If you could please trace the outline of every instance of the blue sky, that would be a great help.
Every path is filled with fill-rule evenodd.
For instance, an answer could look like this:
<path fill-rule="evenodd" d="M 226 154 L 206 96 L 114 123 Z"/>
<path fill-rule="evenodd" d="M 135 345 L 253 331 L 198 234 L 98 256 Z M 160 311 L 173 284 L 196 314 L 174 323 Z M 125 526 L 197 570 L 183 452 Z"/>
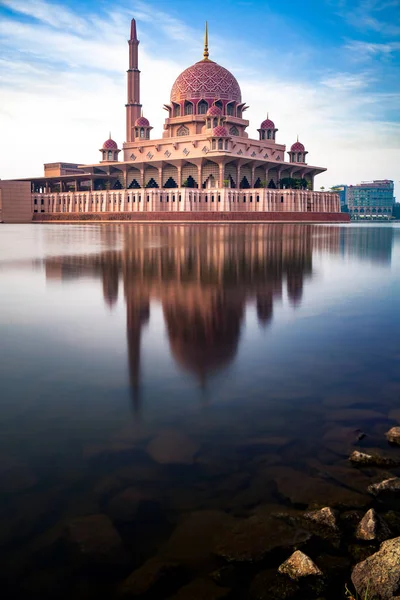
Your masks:
<path fill-rule="evenodd" d="M 243 98 L 249 106 L 250 136 L 257 136 L 256 129 L 268 112 L 278 128 L 278 141 L 290 145 L 298 135 L 309 151 L 309 163 L 328 167 L 327 173 L 318 177 L 317 184 L 327 186 L 337 183 L 356 183 L 360 180 L 391 178 L 398 184 L 400 175 L 400 0 L 313 0 L 272 2 L 244 0 L 226 0 L 220 3 L 195 3 L 181 0 L 100 2 L 78 1 L 53 2 L 42 0 L 0 0 L 0 128 L 2 140 L 0 178 L 41 175 L 43 162 L 58 161 L 96 162 L 100 157 L 98 150 L 110 130 L 120 145 L 125 140 L 125 73 L 127 66 L 127 43 L 130 18 L 134 16 L 138 24 L 144 112 L 154 126 L 153 137 L 160 137 L 165 116 L 162 106 L 168 100 L 173 81 L 183 69 L 201 58 L 204 21 L 209 20 L 211 58 L 231 70 L 241 85 Z"/>

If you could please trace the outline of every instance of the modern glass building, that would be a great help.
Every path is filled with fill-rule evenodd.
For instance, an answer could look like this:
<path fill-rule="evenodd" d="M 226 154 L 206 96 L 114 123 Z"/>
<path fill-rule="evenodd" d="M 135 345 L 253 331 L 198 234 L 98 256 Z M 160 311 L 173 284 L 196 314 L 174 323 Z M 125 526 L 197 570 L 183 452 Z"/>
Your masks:
<path fill-rule="evenodd" d="M 394 196 L 394 182 L 391 180 L 375 180 L 371 182 L 363 182 L 358 185 L 347 187 L 347 204 L 352 220 L 388 220 L 392 218 L 395 199 Z"/>

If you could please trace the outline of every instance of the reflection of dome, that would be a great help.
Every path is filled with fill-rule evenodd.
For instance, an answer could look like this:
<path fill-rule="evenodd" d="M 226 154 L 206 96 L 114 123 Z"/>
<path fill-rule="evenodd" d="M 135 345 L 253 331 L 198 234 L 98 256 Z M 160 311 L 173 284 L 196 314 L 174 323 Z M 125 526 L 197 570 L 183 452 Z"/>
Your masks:
<path fill-rule="evenodd" d="M 298 141 L 291 146 L 291 151 L 300 152 L 304 152 L 305 150 L 305 148 L 303 144 Z"/>
<path fill-rule="evenodd" d="M 265 130 L 271 129 L 275 129 L 275 124 L 269 119 L 267 119 L 263 121 L 260 126 L 260 129 Z"/>
<path fill-rule="evenodd" d="M 223 126 L 218 126 L 213 129 L 213 136 L 218 137 L 228 137 L 228 133 L 226 128 Z"/>
<path fill-rule="evenodd" d="M 149 120 L 142 116 L 135 121 L 135 126 L 142 127 L 149 127 L 150 125 Z"/>
<path fill-rule="evenodd" d="M 104 143 L 102 147 L 104 149 L 118 149 L 117 143 L 113 140 L 110 138 L 109 137 Z"/>
<path fill-rule="evenodd" d="M 238 83 L 234 76 L 225 68 L 210 60 L 204 60 L 196 63 L 188 68 L 180 74 L 173 85 L 171 92 L 171 102 L 178 103 L 185 100 L 196 101 L 203 99 L 210 101 L 217 99 L 241 103 L 241 91 Z"/>
<path fill-rule="evenodd" d="M 218 106 L 214 105 L 213 105 L 208 109 L 207 114 L 207 116 L 220 116 L 222 115 L 222 111 L 221 110 Z"/>

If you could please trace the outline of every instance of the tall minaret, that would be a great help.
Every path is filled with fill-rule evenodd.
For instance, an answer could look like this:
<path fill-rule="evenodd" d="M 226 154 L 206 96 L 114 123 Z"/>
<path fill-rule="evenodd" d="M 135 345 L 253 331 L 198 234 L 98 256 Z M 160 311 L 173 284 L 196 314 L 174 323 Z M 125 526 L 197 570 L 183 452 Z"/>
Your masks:
<path fill-rule="evenodd" d="M 140 72 L 138 68 L 138 52 L 139 40 L 137 39 L 136 24 L 135 18 L 131 20 L 131 30 L 130 39 L 128 40 L 129 48 L 129 68 L 127 72 L 127 89 L 126 122 L 126 141 L 129 142 L 133 141 L 133 127 L 136 120 L 140 117 L 142 106 L 140 103 Z"/>

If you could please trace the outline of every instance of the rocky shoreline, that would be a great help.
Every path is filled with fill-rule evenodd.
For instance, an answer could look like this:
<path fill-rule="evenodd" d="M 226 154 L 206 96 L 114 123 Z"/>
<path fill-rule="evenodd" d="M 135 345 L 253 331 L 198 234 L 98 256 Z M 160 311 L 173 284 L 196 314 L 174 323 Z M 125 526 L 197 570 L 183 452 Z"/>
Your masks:
<path fill-rule="evenodd" d="M 235 600 L 335 600 L 342 599 L 394 600 L 400 595 L 400 516 L 399 427 L 394 427 L 385 435 L 389 445 L 385 450 L 368 447 L 368 438 L 362 431 L 340 426 L 325 435 L 324 441 L 333 448 L 345 437 L 364 446 L 349 453 L 345 460 L 323 465 L 316 458 L 309 461 L 309 472 L 280 464 L 279 457 L 288 445 L 287 437 L 252 438 L 251 447 L 257 447 L 246 471 L 233 469 L 229 460 L 209 449 L 201 449 L 198 443 L 181 432 L 167 429 L 154 435 L 145 433 L 134 445 L 120 441 L 107 453 L 111 474 L 95 484 L 87 506 L 76 516 L 67 516 L 37 537 L 27 550 L 27 565 L 16 567 L 11 558 L 7 564 L 9 584 L 24 574 L 26 579 L 14 597 L 47 599 L 55 597 L 87 600 L 136 598 L 144 600 L 216 600 L 220 598 Z M 17 488 L 36 485 L 35 478 L 19 465 L 14 465 Z M 104 461 L 104 448 L 89 447 L 85 452 L 94 468 L 99 457 Z M 11 527 L 9 540 L 16 530 Z"/>

